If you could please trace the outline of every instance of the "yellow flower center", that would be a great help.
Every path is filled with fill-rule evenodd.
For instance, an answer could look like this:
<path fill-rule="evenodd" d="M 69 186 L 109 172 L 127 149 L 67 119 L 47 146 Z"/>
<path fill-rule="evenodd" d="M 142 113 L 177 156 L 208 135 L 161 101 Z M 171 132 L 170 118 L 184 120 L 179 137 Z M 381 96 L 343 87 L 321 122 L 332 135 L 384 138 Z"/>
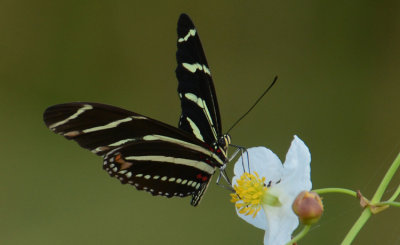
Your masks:
<path fill-rule="evenodd" d="M 235 206 L 239 213 L 246 215 L 253 215 L 253 219 L 255 217 L 262 207 L 263 201 L 268 188 L 265 185 L 265 177 L 260 178 L 258 173 L 254 172 L 254 175 L 249 173 L 244 173 L 237 182 L 234 186 L 236 193 L 231 194 L 231 202 L 235 203 Z"/>

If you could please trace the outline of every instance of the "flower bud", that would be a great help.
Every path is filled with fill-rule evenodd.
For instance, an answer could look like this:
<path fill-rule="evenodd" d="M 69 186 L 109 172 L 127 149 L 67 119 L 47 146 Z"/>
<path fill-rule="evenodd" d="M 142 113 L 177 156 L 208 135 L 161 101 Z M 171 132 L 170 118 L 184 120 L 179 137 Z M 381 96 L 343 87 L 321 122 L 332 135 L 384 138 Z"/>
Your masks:
<path fill-rule="evenodd" d="M 323 211 L 323 205 L 321 199 L 317 193 L 313 192 L 303 191 L 297 197 L 293 203 L 292 207 L 294 211 L 299 218 L 302 223 L 306 225 L 310 225 L 316 223 L 322 215 Z"/>

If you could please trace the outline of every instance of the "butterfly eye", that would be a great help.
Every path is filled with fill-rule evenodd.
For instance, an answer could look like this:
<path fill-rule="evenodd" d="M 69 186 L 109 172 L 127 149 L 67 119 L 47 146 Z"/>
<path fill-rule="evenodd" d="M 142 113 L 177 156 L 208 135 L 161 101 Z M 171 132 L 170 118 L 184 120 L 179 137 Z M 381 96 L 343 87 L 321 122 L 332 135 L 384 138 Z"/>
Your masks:
<path fill-rule="evenodd" d="M 230 135 L 226 134 L 224 135 L 218 139 L 218 146 L 222 147 L 225 150 L 225 152 L 231 142 L 231 138 Z"/>
<path fill-rule="evenodd" d="M 224 148 L 226 147 L 226 143 L 225 138 L 221 137 L 220 139 L 219 137 L 218 144 L 218 145 Z"/>

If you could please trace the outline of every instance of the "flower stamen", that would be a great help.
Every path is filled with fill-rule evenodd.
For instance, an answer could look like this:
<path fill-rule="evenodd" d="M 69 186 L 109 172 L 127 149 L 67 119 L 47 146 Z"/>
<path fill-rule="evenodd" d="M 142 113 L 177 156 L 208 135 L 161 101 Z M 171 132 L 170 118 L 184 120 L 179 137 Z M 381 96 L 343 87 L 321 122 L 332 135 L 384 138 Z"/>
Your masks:
<path fill-rule="evenodd" d="M 265 185 L 265 177 L 260 178 L 257 172 L 254 172 L 254 175 L 250 173 L 245 172 L 240 178 L 234 186 L 236 193 L 231 194 L 231 202 L 235 203 L 235 206 L 239 213 L 246 215 L 252 215 L 254 219 L 257 214 L 261 209 L 261 204 L 264 196 L 267 192 L 268 188 Z"/>

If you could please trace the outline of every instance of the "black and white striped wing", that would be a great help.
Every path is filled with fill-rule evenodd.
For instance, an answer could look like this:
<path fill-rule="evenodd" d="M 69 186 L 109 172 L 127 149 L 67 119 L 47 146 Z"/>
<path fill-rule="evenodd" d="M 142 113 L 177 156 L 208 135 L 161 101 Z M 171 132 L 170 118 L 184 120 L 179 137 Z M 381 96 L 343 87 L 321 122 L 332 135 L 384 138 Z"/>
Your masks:
<path fill-rule="evenodd" d="M 178 36 L 177 46 L 178 48 L 176 56 L 178 65 L 176 70 L 176 74 L 178 81 L 178 91 L 181 102 L 182 112 L 178 127 L 190 133 L 200 140 L 212 145 L 221 137 L 221 122 L 218 104 L 214 86 L 211 75 L 203 49 L 196 28 L 190 19 L 186 14 L 182 14 L 178 21 L 178 26 L 177 30 Z"/>
<path fill-rule="evenodd" d="M 212 152 L 207 145 L 195 138 L 187 132 L 133 112 L 107 105 L 95 103 L 83 103 L 77 102 L 57 105 L 48 108 L 44 113 L 45 124 L 54 132 L 75 141 L 81 146 L 104 158 L 103 168 L 112 176 L 117 178 L 124 184 L 128 183 L 135 186 L 139 190 L 145 190 L 154 195 L 162 195 L 167 197 L 192 195 L 192 205 L 197 206 L 216 168 L 224 163 Z"/>

